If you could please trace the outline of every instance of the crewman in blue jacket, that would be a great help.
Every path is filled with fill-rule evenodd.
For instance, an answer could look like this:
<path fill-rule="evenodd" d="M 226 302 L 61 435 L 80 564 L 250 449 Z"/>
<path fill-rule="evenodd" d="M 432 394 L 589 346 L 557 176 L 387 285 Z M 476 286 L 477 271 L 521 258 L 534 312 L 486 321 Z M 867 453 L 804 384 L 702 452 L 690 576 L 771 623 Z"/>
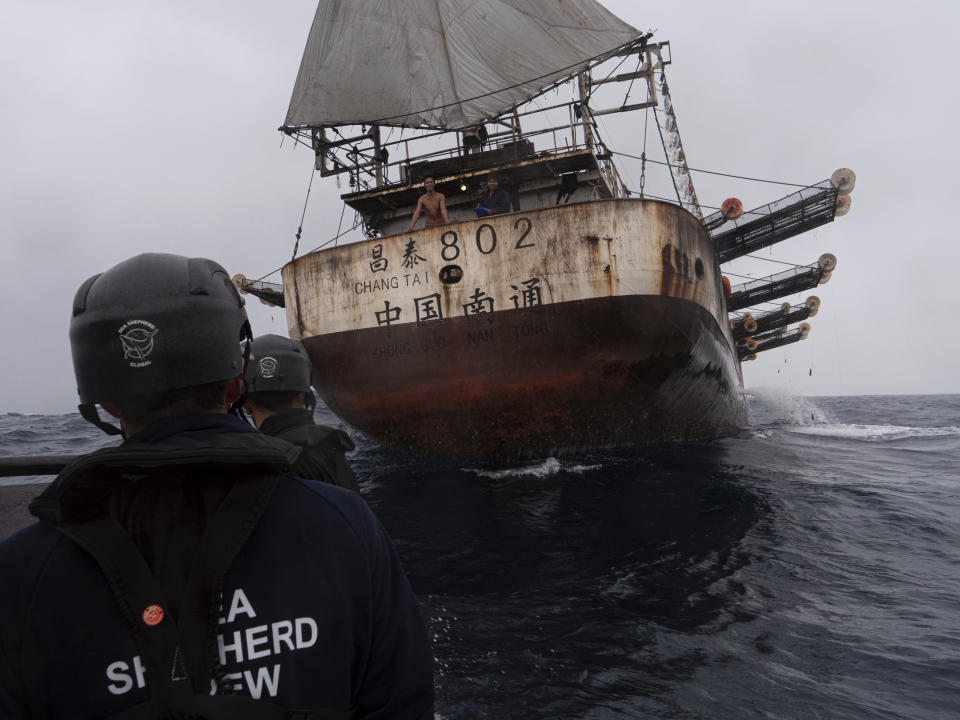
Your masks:
<path fill-rule="evenodd" d="M 96 404 L 121 421 L 124 444 L 85 455 L 68 466 L 30 506 L 39 521 L 0 544 L 0 717 L 7 719 L 181 718 L 420 719 L 433 717 L 432 657 L 419 609 L 389 537 L 358 493 L 291 475 L 299 448 L 258 432 L 227 411 L 240 397 L 243 359 L 240 340 L 251 336 L 242 301 L 223 268 L 211 260 L 144 253 L 85 281 L 74 299 L 70 335 L 82 416 L 112 433 L 121 431 L 100 417 Z"/>
<path fill-rule="evenodd" d="M 487 180 L 487 191 L 482 194 L 475 209 L 475 213 L 479 217 L 510 212 L 511 207 L 510 198 L 507 192 L 499 187 L 499 179 L 496 175 L 490 174 Z"/>

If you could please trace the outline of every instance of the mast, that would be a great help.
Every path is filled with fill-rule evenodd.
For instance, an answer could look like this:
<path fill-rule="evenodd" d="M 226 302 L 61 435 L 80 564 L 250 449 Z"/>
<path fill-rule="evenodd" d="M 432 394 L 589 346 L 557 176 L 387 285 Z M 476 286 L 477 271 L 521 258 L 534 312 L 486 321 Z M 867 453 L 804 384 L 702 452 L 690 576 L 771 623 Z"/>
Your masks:
<path fill-rule="evenodd" d="M 578 108 L 582 125 L 586 147 L 593 151 L 595 142 L 593 133 L 591 112 L 589 107 L 590 87 L 591 83 L 589 70 L 578 75 L 579 104 Z"/>

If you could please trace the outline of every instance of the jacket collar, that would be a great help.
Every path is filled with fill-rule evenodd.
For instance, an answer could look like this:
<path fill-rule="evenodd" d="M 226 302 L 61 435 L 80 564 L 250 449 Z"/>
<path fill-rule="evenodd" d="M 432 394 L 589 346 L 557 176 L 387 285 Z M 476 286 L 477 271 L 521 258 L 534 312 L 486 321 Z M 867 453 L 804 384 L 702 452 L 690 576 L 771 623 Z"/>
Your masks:
<path fill-rule="evenodd" d="M 240 419 L 226 415 L 186 415 L 158 421 L 138 432 L 120 446 L 105 448 L 78 458 L 64 468 L 50 485 L 29 506 L 30 512 L 39 518 L 55 523 L 81 521 L 102 512 L 113 484 L 138 478 L 197 472 L 200 478 L 204 472 L 235 476 L 239 479 L 245 476 L 289 472 L 302 451 L 288 442 L 256 432 Z"/>
<path fill-rule="evenodd" d="M 218 432 L 255 432 L 254 428 L 236 416 L 224 414 L 196 413 L 162 419 L 150 424 L 126 440 L 124 444 L 128 444 L 158 442 L 179 434 L 190 434 Z"/>
<path fill-rule="evenodd" d="M 261 423 L 260 431 L 269 435 L 274 435 L 281 433 L 294 427 L 311 425 L 315 424 L 313 420 L 313 413 L 308 410 L 300 408 L 291 408 L 276 413 L 268 417 Z"/>

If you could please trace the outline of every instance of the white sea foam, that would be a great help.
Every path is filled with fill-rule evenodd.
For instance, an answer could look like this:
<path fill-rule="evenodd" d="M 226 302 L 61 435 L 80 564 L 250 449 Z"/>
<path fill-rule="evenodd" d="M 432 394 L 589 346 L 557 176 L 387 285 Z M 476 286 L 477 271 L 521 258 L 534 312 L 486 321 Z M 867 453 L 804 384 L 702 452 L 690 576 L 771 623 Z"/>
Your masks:
<path fill-rule="evenodd" d="M 829 422 L 831 418 L 809 398 L 790 394 L 782 388 L 758 388 L 749 393 L 751 421 L 756 425 L 764 426 L 778 424 L 797 425 L 820 424 Z"/>
<path fill-rule="evenodd" d="M 842 423 L 822 409 L 810 398 L 793 396 L 783 388 L 757 388 L 750 393 L 751 437 L 762 439 L 769 438 L 778 431 L 810 436 L 870 442 L 880 442 L 914 438 L 950 437 L 960 435 L 960 428 L 953 426 L 918 427 L 887 424 L 854 424 Z"/>
<path fill-rule="evenodd" d="M 800 434 L 868 441 L 885 441 L 912 438 L 935 437 L 942 437 L 960 435 L 960 427 L 951 426 L 935 427 L 916 427 L 888 425 L 841 424 L 823 423 L 804 425 L 785 425 L 780 427 L 781 430 Z"/>
<path fill-rule="evenodd" d="M 601 465 L 566 465 L 553 457 L 549 457 L 541 463 L 532 465 L 496 470 L 474 469 L 464 469 L 468 472 L 471 472 L 479 476 L 496 480 L 513 477 L 523 477 L 546 478 L 563 472 L 577 474 L 601 468 Z"/>

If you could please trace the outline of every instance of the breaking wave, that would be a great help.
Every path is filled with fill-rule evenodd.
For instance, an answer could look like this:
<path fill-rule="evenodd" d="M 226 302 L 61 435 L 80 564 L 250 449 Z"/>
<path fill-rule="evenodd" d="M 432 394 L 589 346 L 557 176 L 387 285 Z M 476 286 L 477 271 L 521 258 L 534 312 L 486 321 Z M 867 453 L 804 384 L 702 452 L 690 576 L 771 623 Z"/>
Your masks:
<path fill-rule="evenodd" d="M 566 464 L 553 457 L 549 457 L 539 464 L 497 470 L 468 468 L 464 470 L 486 478 L 497 480 L 516 477 L 530 477 L 540 479 L 557 475 L 561 473 L 574 474 L 581 474 L 588 471 L 600 469 L 601 465 L 588 465 Z"/>
<path fill-rule="evenodd" d="M 843 424 L 824 423 L 820 424 L 786 425 L 779 427 L 784 431 L 807 435 L 848 439 L 875 442 L 913 438 L 946 437 L 960 435 L 960 427 L 951 426 L 937 427 L 916 427 L 888 425 Z"/>

